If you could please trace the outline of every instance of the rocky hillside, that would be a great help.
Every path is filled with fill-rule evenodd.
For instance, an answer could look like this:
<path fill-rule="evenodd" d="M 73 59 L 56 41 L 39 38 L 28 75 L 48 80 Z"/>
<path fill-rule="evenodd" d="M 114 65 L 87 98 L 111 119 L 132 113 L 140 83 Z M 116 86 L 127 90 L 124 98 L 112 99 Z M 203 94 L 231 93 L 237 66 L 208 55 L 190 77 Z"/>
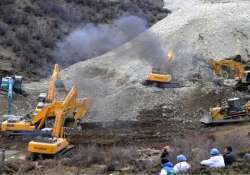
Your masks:
<path fill-rule="evenodd" d="M 89 119 L 104 120 L 114 120 L 119 119 L 124 120 L 131 119 L 135 119 L 140 110 L 152 108 L 156 106 L 165 104 L 167 109 L 176 119 L 181 118 L 187 120 L 194 120 L 199 119 L 199 111 L 203 110 L 207 111 L 210 106 L 215 105 L 218 101 L 215 99 L 222 100 L 225 93 L 227 97 L 235 95 L 230 92 L 229 93 L 213 84 L 211 71 L 206 61 L 211 58 L 222 58 L 239 53 L 246 59 L 249 59 L 249 53 L 250 47 L 248 39 L 250 35 L 249 31 L 250 23 L 249 17 L 250 13 L 250 2 L 232 3 L 198 4 L 192 7 L 192 10 L 184 8 L 176 11 L 156 24 L 151 29 L 134 40 L 102 56 L 84 62 L 80 62 L 68 68 L 63 71 L 63 79 L 67 87 L 70 88 L 72 84 L 76 84 L 82 96 L 89 96 L 95 99 L 95 107 L 92 108 Z M 141 84 L 154 64 L 168 49 L 173 49 L 176 55 L 172 65 L 172 73 L 175 80 L 183 82 L 186 87 L 178 89 L 170 89 L 162 90 L 151 88 L 145 88 Z M 201 79 L 198 84 L 192 82 L 198 74 Z"/>
<path fill-rule="evenodd" d="M 144 0 L 113 1 L 109 0 L 105 0 L 101 1 L 97 0 L 24 0 L 1 0 L 0 5 L 0 75 L 13 73 L 17 72 L 27 76 L 27 77 L 38 78 L 45 75 L 49 72 L 51 64 L 55 62 L 54 58 L 54 54 L 56 43 L 64 39 L 66 35 L 78 26 L 91 22 L 95 24 L 104 23 L 110 23 L 116 18 L 124 14 L 130 14 L 140 16 L 146 19 L 150 26 L 165 17 L 170 12 L 166 10 L 163 10 L 156 1 Z"/>

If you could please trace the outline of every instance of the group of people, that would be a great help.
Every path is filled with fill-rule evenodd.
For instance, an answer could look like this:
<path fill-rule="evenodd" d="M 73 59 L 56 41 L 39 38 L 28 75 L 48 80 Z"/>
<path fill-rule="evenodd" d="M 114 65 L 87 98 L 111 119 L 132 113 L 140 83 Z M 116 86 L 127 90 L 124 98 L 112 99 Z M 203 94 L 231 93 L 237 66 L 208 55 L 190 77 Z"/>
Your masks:
<path fill-rule="evenodd" d="M 185 155 L 181 154 L 176 157 L 177 162 L 174 166 L 169 159 L 169 153 L 170 149 L 167 145 L 164 149 L 163 153 L 161 155 L 161 162 L 162 168 L 160 174 L 161 175 L 173 175 L 190 172 L 189 171 L 191 170 L 191 165 L 187 162 L 187 158 Z M 201 166 L 203 166 L 211 168 L 222 168 L 226 166 L 232 165 L 237 159 L 235 153 L 234 155 L 233 150 L 231 146 L 228 146 L 225 150 L 223 156 L 220 152 L 218 148 L 212 148 L 210 151 L 210 158 L 206 160 L 204 160 L 200 162 Z"/>

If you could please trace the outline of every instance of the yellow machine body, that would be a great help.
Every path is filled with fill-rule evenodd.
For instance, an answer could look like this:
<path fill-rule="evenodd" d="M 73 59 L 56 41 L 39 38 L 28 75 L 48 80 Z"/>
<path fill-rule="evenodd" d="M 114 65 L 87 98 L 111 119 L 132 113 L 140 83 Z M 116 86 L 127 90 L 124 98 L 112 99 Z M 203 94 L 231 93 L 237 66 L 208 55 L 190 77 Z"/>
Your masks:
<path fill-rule="evenodd" d="M 234 70 L 234 79 L 237 80 L 241 80 L 243 78 L 245 71 L 243 65 L 239 62 L 229 59 L 213 60 L 212 58 L 210 61 L 209 59 L 209 64 L 210 64 L 212 69 L 214 73 L 214 74 L 219 75 L 223 74 L 222 73 L 222 71 L 223 67 L 227 67 L 233 70 Z"/>
<path fill-rule="evenodd" d="M 219 107 L 213 107 L 215 108 L 210 108 L 211 117 L 213 121 L 220 120 L 221 120 L 225 117 L 224 116 L 221 112 L 221 109 L 223 108 Z"/>
<path fill-rule="evenodd" d="M 36 107 L 34 114 L 33 113 L 31 121 L 26 121 L 28 120 L 23 119 L 19 121 L 11 121 L 7 120 L 1 123 L 0 128 L 1 128 L 0 131 L 3 132 L 12 131 L 10 132 L 28 131 L 32 131 L 37 127 L 35 126 L 39 126 L 38 129 L 40 129 L 43 127 L 44 123 L 39 123 L 44 120 L 42 120 L 41 116 L 37 115 L 38 112 L 42 110 Z M 55 84 L 57 80 L 59 77 L 60 70 L 58 64 L 55 64 L 52 76 L 49 78 L 48 87 L 48 94 L 47 101 L 51 103 L 52 102 L 55 100 L 55 90 L 56 92 Z"/>
<path fill-rule="evenodd" d="M 47 139 L 46 137 L 44 141 L 33 141 L 29 142 L 28 147 L 28 151 L 36 155 L 49 154 L 50 154 L 54 155 L 58 153 L 62 150 L 68 148 L 69 144 L 66 138 L 64 138 L 64 127 L 66 116 L 68 113 L 73 114 L 73 118 L 75 119 L 76 124 L 79 123 L 80 119 L 87 113 L 87 110 L 89 105 L 89 101 L 88 99 L 78 100 L 77 96 L 77 92 L 75 87 L 72 87 L 72 88 L 64 100 L 65 101 L 55 101 L 52 103 L 45 106 L 42 110 L 38 112 L 36 117 L 34 117 L 35 120 L 39 120 L 42 119 L 40 123 L 44 123 L 47 117 L 55 117 L 55 120 L 54 125 L 52 129 L 52 137 L 48 138 Z"/>
<path fill-rule="evenodd" d="M 210 108 L 210 116 L 208 117 L 208 121 L 206 118 L 201 119 L 201 122 L 205 124 L 217 124 L 234 123 L 250 121 L 250 101 L 249 101 L 243 105 L 238 97 L 234 97 L 236 98 L 231 98 L 227 100 L 227 104 L 222 107 L 218 107 Z"/>
<path fill-rule="evenodd" d="M 69 146 L 69 142 L 64 138 L 57 138 L 53 140 L 50 141 L 52 142 L 39 142 L 33 141 L 29 142 L 28 147 L 28 151 L 32 153 L 47 154 L 54 155 L 61 151 L 67 147 Z"/>
<path fill-rule="evenodd" d="M 172 76 L 168 74 L 154 72 L 150 72 L 152 73 L 149 73 L 147 80 L 149 81 L 163 83 L 167 83 L 171 81 L 172 80 Z"/>
<path fill-rule="evenodd" d="M 0 131 L 2 132 L 11 131 L 33 131 L 35 128 L 36 127 L 32 125 L 31 122 L 21 121 L 14 123 L 16 122 L 12 122 L 4 121 L 1 123 L 1 127 Z"/>

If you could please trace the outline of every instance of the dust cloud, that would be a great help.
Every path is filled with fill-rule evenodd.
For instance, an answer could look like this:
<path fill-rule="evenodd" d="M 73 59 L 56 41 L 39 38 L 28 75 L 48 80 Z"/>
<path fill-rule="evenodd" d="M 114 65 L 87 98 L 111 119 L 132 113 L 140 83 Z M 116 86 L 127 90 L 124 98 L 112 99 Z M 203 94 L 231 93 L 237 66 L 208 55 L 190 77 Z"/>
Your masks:
<path fill-rule="evenodd" d="M 143 32 L 147 29 L 147 22 L 146 20 L 136 16 L 126 15 L 128 16 L 122 16 L 118 19 L 114 20 L 113 24 L 106 25 L 108 24 L 97 24 L 89 23 L 78 28 L 69 34 L 63 41 L 58 43 L 55 52 L 55 60 L 63 65 L 69 65 L 81 61 L 95 57 L 103 54 L 111 50 L 132 39 L 139 34 Z"/>

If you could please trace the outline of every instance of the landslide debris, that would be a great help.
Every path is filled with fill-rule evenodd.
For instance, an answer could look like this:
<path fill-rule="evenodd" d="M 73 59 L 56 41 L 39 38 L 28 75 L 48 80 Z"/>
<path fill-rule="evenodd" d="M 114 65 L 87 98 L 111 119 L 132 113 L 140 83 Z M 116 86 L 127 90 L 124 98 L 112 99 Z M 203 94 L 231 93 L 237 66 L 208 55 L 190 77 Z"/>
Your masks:
<path fill-rule="evenodd" d="M 102 56 L 89 60 L 75 64 L 65 69 L 62 74 L 62 78 L 67 88 L 70 88 L 73 84 L 77 85 L 80 95 L 93 98 L 94 104 L 86 120 L 93 121 L 126 120 L 136 120 L 140 111 L 153 109 L 155 107 L 160 105 L 173 106 L 173 110 L 174 118 L 182 118 L 184 120 L 198 121 L 200 111 L 208 111 L 209 106 L 212 106 L 225 97 L 230 97 L 236 95 L 230 90 L 224 94 L 225 89 L 219 87 L 213 83 L 213 75 L 206 61 L 211 58 L 222 58 L 233 55 L 238 51 L 245 59 L 249 59 L 247 52 L 250 48 L 248 40 L 250 23 L 248 16 L 250 15 L 250 2 L 239 2 L 237 3 L 199 4 L 192 7 L 192 10 L 184 8 L 176 11 L 156 24 L 148 31 L 142 34 L 132 41 Z M 141 86 L 141 83 L 146 77 L 158 55 L 158 48 L 162 48 L 165 51 L 169 49 L 173 49 L 176 56 L 172 64 L 172 75 L 176 81 L 183 81 L 186 87 L 178 89 L 168 89 L 162 90 L 155 88 Z M 191 108 L 192 104 L 200 104 L 194 108 Z"/>

